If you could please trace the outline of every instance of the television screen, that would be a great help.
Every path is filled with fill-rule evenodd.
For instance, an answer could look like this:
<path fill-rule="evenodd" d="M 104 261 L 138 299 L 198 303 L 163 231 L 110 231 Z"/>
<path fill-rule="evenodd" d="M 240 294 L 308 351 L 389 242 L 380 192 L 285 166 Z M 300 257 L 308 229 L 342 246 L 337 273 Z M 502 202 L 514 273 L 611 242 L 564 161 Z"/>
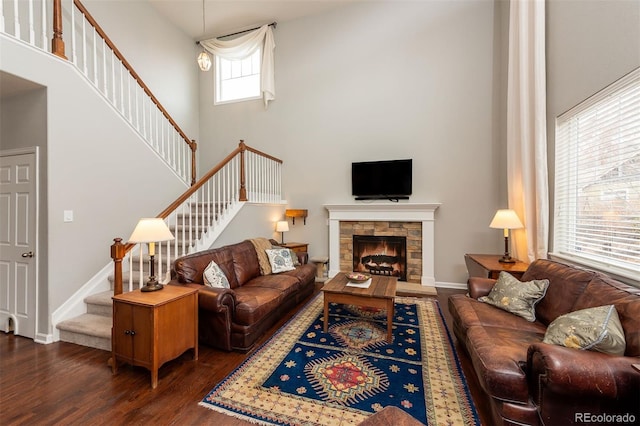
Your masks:
<path fill-rule="evenodd" d="M 408 199 L 412 192 L 412 159 L 406 159 L 404 160 L 376 161 L 372 162 L 356 162 L 352 163 L 352 193 L 356 198 L 356 200 L 371 199 Z"/>

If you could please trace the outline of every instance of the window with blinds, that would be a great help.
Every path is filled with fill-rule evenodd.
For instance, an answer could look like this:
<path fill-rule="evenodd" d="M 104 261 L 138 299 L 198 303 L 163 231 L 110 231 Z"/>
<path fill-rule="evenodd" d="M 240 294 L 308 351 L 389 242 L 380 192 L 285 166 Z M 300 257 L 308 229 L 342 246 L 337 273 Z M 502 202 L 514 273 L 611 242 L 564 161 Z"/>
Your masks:
<path fill-rule="evenodd" d="M 554 234 L 553 253 L 582 264 L 619 273 L 636 279 L 640 278 L 640 67 L 560 116 L 556 121 Z"/>

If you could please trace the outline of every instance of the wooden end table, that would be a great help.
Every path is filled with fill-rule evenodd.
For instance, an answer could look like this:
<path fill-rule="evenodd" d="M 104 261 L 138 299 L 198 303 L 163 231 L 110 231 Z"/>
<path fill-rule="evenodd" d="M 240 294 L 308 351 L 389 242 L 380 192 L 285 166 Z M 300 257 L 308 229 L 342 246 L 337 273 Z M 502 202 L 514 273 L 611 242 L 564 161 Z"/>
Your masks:
<path fill-rule="evenodd" d="M 297 253 L 306 252 L 308 252 L 308 243 L 292 242 L 288 242 L 290 243 L 285 243 L 280 246 L 287 248 L 288 248 L 292 250 Z"/>
<path fill-rule="evenodd" d="M 155 390 L 158 380 L 158 369 L 166 362 L 176 358 L 189 349 L 193 349 L 193 359 L 198 360 L 198 294 L 196 289 L 169 285 L 165 285 L 163 289 L 155 292 L 142 292 L 138 290 L 113 296 L 112 361 L 112 373 L 117 374 L 118 359 L 132 365 L 145 367 L 151 371 L 151 385 Z"/>
<path fill-rule="evenodd" d="M 324 332 L 326 333 L 328 329 L 328 308 L 330 303 L 354 304 L 354 305 L 386 309 L 387 313 L 387 341 L 392 342 L 392 328 L 394 313 L 394 299 L 396 292 L 397 278 L 388 276 L 372 275 L 372 281 L 368 288 L 362 288 L 347 286 L 349 281 L 344 273 L 340 272 L 322 287 L 324 299 Z"/>
<path fill-rule="evenodd" d="M 465 254 L 465 262 L 468 270 L 469 276 L 477 276 L 487 278 L 497 279 L 501 271 L 506 271 L 518 279 L 520 279 L 529 266 L 529 263 L 523 262 L 518 260 L 514 263 L 504 263 L 498 262 L 502 255 L 472 254 Z"/>

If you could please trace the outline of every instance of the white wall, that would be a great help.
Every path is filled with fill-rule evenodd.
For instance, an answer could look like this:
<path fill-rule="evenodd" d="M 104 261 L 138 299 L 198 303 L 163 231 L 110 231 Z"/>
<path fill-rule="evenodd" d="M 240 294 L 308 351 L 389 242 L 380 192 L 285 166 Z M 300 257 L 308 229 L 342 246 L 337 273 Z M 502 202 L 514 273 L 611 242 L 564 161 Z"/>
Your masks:
<path fill-rule="evenodd" d="M 551 0 L 547 4 L 547 111 L 550 183 L 552 207 L 553 202 L 555 131 L 555 118 L 636 68 L 640 66 L 640 0 L 574 1 Z"/>
<path fill-rule="evenodd" d="M 42 127 L 42 121 L 46 122 L 46 173 L 40 173 L 47 191 L 47 204 L 40 212 L 46 215 L 46 252 L 48 256 L 46 273 L 41 273 L 39 283 L 43 293 L 48 295 L 48 315 L 39 317 L 46 323 L 39 325 L 38 331 L 50 334 L 50 314 L 110 261 L 109 248 L 114 237 L 127 238 L 140 217 L 155 215 L 186 189 L 184 184 L 172 173 L 168 173 L 164 164 L 138 137 L 131 127 L 121 119 L 90 84 L 67 62 L 6 38 L 0 37 L 0 69 L 46 87 L 46 117 L 37 114 L 26 116 L 8 125 Z M 13 102 L 5 106 L 3 101 L 3 115 L 10 117 L 21 113 L 11 107 L 19 104 Z M 63 223 L 63 210 L 74 210 L 73 223 Z M 22 146 L 33 146 L 32 141 L 25 139 Z M 16 128 L 13 133 L 26 132 Z"/>
<path fill-rule="evenodd" d="M 487 227 L 492 216 L 506 198 L 503 167 L 499 166 L 503 153 L 501 122 L 495 111 L 501 111 L 502 59 L 502 34 L 494 29 L 504 27 L 500 19 L 502 6 L 489 1 L 430 1 L 426 2 L 358 2 L 333 12 L 279 24 L 275 32 L 277 100 L 265 111 L 260 101 L 255 101 L 213 106 L 212 72 L 201 74 L 200 120 L 202 137 L 201 162 L 209 167 L 237 146 L 238 139 L 245 139 L 247 144 L 282 159 L 286 198 L 290 208 L 308 209 L 307 226 L 296 223 L 286 235 L 287 240 L 309 242 L 311 256 L 328 255 L 327 213 L 323 204 L 354 202 L 350 192 L 350 166 L 353 161 L 414 158 L 414 192 L 410 202 L 438 202 L 443 204 L 436 214 L 436 281 L 466 283 L 463 254 L 469 252 L 501 253 L 502 234 Z"/>
<path fill-rule="evenodd" d="M 117 1 L 107 0 L 84 0 L 83 3 L 116 46 L 149 88 L 190 139 L 199 139 L 198 94 L 198 68 L 195 60 L 197 48 L 195 42 L 170 23 L 151 6 L 148 1 L 138 0 Z"/>

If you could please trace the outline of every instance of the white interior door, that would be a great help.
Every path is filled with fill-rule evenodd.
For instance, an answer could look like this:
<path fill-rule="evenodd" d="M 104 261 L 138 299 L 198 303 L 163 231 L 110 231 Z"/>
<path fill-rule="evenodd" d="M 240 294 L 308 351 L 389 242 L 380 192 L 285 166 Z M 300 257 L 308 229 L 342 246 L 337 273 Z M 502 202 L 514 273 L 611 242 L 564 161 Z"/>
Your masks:
<path fill-rule="evenodd" d="M 36 246 L 37 236 L 37 152 L 17 153 L 0 153 L 0 330 L 10 331 L 10 324 L 13 324 L 14 333 L 34 339 L 36 330 L 37 284 Z"/>

